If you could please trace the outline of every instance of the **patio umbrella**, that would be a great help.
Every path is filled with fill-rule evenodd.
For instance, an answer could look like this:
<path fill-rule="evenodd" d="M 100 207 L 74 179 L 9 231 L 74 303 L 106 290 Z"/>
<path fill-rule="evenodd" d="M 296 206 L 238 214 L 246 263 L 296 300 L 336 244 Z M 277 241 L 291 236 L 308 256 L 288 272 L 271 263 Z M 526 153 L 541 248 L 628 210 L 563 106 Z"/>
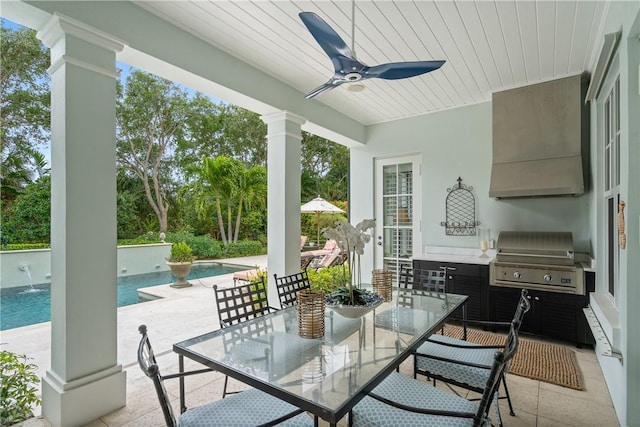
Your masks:
<path fill-rule="evenodd" d="M 344 213 L 344 211 L 336 206 L 330 203 L 324 199 L 318 196 L 318 197 L 308 202 L 301 206 L 301 213 L 315 213 L 317 217 L 317 239 L 316 243 L 319 247 L 320 239 L 320 213 Z"/>

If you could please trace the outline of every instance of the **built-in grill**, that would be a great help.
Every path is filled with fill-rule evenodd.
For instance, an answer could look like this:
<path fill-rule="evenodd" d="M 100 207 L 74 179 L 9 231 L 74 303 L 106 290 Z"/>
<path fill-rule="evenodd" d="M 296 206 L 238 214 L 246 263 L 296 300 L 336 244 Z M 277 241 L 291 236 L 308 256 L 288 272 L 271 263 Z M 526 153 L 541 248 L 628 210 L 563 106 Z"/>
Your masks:
<path fill-rule="evenodd" d="M 490 285 L 495 286 L 524 288 L 574 294 L 584 294 L 583 271 L 575 261 L 572 234 L 568 232 L 526 232 L 504 231 L 498 236 L 496 259 L 490 263 Z"/>

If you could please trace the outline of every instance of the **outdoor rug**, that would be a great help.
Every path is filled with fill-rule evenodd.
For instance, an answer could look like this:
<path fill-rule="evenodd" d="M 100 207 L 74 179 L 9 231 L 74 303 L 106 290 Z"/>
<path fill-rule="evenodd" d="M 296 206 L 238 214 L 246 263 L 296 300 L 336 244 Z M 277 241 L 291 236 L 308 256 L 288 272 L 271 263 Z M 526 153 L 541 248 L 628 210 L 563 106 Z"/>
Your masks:
<path fill-rule="evenodd" d="M 510 365 L 509 373 L 578 390 L 584 390 L 584 384 L 583 377 L 577 362 L 575 351 L 566 347 L 524 339 L 520 336 L 520 342 L 518 350 Z M 468 329 L 467 340 L 481 345 L 503 345 L 505 339 L 504 335 L 472 329 Z M 462 328 L 458 326 L 446 325 L 443 333 L 448 336 L 461 339 L 463 332 Z"/>

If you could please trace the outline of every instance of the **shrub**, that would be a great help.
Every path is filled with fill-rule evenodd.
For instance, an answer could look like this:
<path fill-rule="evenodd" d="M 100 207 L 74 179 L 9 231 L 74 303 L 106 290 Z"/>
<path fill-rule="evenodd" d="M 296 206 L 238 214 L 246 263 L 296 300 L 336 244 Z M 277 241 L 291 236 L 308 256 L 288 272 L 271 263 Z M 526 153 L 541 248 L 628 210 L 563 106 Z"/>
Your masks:
<path fill-rule="evenodd" d="M 192 262 L 195 258 L 192 251 L 191 247 L 184 242 L 179 242 L 172 245 L 170 257 L 167 258 L 167 261 L 172 262 Z"/>
<path fill-rule="evenodd" d="M 42 249 L 46 249 L 50 248 L 50 243 L 22 243 L 20 244 L 5 244 L 1 245 L 0 250 L 23 250 Z"/>
<path fill-rule="evenodd" d="M 50 176 L 47 175 L 40 178 L 36 181 L 28 185 L 24 190 L 15 200 L 9 209 L 4 213 L 2 229 L 3 238 L 7 238 L 7 243 L 41 243 L 50 241 L 50 231 L 51 189 Z"/>
<path fill-rule="evenodd" d="M 39 378 L 36 374 L 37 366 L 33 364 L 29 364 L 25 355 L 18 355 L 9 351 L 0 351 L 0 426 L 11 425 L 25 420 L 33 416 L 32 405 L 38 405 L 42 402 L 37 394 L 38 389 L 36 385 L 39 383 Z"/>
<path fill-rule="evenodd" d="M 312 290 L 320 290 L 327 294 L 328 294 L 340 287 L 348 285 L 349 279 L 349 272 L 348 268 L 345 264 L 344 266 L 339 266 L 323 268 L 318 270 L 308 269 L 307 271 Z"/>
<path fill-rule="evenodd" d="M 203 235 L 201 236 L 193 236 L 187 243 L 193 248 L 194 254 L 199 258 L 220 258 L 222 255 L 222 248 L 220 243 L 207 235 Z"/>
<path fill-rule="evenodd" d="M 163 243 L 159 236 L 159 233 L 153 232 L 148 232 L 144 234 L 134 238 L 126 239 L 118 239 L 118 245 L 139 245 L 144 244 Z"/>
<path fill-rule="evenodd" d="M 246 256 L 261 255 L 266 253 L 266 247 L 258 241 L 245 240 L 234 243 L 230 243 L 222 247 L 222 258 L 232 258 Z"/>
<path fill-rule="evenodd" d="M 176 232 L 170 232 L 166 233 L 166 242 L 186 242 L 193 250 L 193 254 L 198 258 L 222 258 L 222 249 L 220 243 L 207 235 L 195 236 L 192 233 L 184 231 L 178 231 Z"/>

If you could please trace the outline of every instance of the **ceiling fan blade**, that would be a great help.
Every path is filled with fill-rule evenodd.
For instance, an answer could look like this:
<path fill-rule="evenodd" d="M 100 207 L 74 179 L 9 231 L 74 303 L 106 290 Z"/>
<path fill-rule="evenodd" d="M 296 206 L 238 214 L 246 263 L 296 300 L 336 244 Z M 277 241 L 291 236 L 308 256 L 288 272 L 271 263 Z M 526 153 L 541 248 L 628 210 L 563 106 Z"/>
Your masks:
<path fill-rule="evenodd" d="M 370 67 L 366 74 L 363 78 L 378 78 L 390 80 L 400 79 L 412 77 L 427 73 L 438 69 L 446 62 L 443 60 L 437 60 L 433 61 L 417 61 L 390 63 Z"/>
<path fill-rule="evenodd" d="M 302 12 L 298 14 L 302 21 L 323 50 L 332 60 L 339 56 L 355 59 L 351 50 L 340 36 L 321 18 L 313 12 Z"/>
<path fill-rule="evenodd" d="M 310 99 L 314 97 L 335 88 L 346 82 L 342 80 L 331 79 L 326 83 L 314 89 L 305 96 L 306 99 Z"/>

